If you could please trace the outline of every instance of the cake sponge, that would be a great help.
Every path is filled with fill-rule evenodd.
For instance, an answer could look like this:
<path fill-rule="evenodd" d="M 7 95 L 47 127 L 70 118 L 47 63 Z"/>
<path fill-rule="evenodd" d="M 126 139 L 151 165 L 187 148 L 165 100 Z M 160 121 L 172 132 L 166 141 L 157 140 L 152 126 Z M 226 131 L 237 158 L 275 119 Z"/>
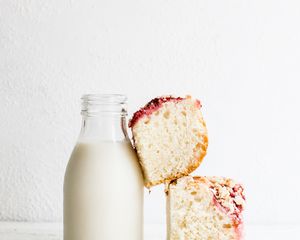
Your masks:
<path fill-rule="evenodd" d="M 140 161 L 143 170 L 145 181 L 145 186 L 149 188 L 155 185 L 185 176 L 189 174 L 197 168 L 206 154 L 208 144 L 207 129 L 200 110 L 201 106 L 200 101 L 188 96 L 183 98 L 179 97 L 166 96 L 153 99 L 142 108 L 134 114 L 129 124 L 132 130 L 134 145 Z"/>

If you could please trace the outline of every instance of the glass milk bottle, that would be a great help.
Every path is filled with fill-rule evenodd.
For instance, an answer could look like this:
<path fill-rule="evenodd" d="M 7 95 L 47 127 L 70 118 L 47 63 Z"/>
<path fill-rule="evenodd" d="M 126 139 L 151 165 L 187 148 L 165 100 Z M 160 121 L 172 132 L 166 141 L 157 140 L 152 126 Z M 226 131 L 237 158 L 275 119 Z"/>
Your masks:
<path fill-rule="evenodd" d="M 127 98 L 123 95 L 84 95 L 82 98 L 82 126 L 79 138 L 71 156 L 66 170 L 64 182 L 64 240 L 143 240 L 143 180 L 142 173 L 137 158 L 127 134 L 126 111 L 126 104 Z"/>

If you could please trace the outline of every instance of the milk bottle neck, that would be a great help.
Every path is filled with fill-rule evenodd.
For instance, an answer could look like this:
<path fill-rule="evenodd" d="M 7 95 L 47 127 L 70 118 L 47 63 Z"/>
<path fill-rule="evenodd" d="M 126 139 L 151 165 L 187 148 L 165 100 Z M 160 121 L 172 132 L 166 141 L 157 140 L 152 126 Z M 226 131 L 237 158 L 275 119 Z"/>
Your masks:
<path fill-rule="evenodd" d="M 83 117 L 82 120 L 82 125 L 80 134 L 79 141 L 112 141 L 110 142 L 124 141 L 128 139 L 126 117 L 127 116 L 126 103 L 127 98 L 123 95 L 108 95 L 84 95 L 82 98 L 82 109 L 81 113 Z"/>

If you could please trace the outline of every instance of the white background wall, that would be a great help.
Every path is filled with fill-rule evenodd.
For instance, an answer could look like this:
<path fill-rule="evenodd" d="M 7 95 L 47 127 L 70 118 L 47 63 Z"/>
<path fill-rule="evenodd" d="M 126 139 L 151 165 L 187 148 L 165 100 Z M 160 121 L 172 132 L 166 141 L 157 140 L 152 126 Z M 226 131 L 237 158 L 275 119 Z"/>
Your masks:
<path fill-rule="evenodd" d="M 219 175 L 230 176 L 244 182 L 247 188 L 248 204 L 248 220 L 253 223 L 276 224 L 299 223 L 300 201 L 299 176 L 300 144 L 299 82 L 300 78 L 300 5 L 298 1 L 260 0 L 212 0 L 85 0 L 55 0 L 49 1 L 27 0 L 0 0 L 0 94 L 1 98 L 0 145 L 0 220 L 56 221 L 61 220 L 62 206 L 62 185 L 64 169 L 80 128 L 80 96 L 84 93 L 124 93 L 128 95 L 130 113 L 157 95 L 170 93 L 180 95 L 191 94 L 202 100 L 204 116 L 207 122 L 210 139 L 208 155 L 196 173 L 206 175 Z M 146 223 L 164 222 L 164 197 L 161 188 L 154 188 L 151 195 L 145 194 L 145 213 Z"/>

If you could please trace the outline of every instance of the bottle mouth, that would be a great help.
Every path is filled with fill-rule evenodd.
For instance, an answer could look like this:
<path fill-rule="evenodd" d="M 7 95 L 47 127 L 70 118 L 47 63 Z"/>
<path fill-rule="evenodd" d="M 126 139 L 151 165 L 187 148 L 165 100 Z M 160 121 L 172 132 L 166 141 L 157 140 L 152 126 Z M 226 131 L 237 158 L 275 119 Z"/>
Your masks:
<path fill-rule="evenodd" d="M 85 94 L 81 97 L 82 103 L 82 109 L 81 114 L 85 116 L 110 115 L 117 115 L 126 116 L 127 114 L 127 96 L 122 94 Z"/>

